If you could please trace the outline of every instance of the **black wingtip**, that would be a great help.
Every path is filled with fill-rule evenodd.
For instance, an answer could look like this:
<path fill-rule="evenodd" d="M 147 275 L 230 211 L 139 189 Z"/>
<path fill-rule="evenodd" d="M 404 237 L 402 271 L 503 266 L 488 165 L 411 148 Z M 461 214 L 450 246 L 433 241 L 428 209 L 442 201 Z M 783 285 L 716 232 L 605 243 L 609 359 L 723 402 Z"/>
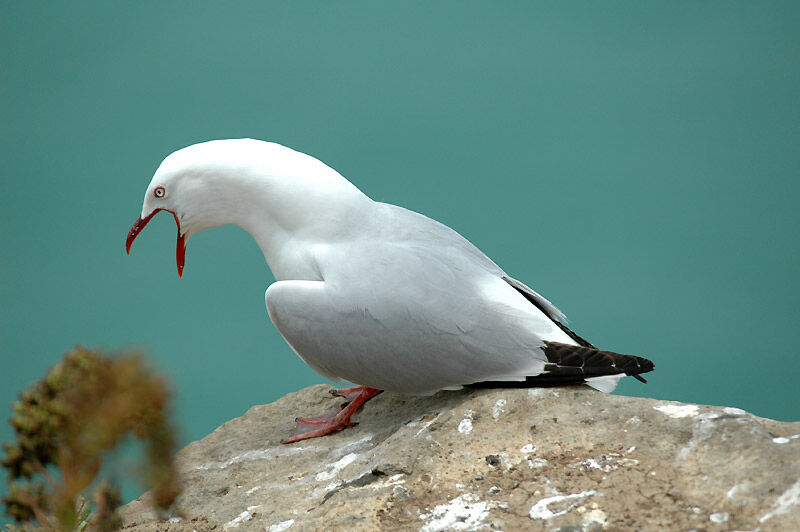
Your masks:
<path fill-rule="evenodd" d="M 632 376 L 644 384 L 648 381 L 638 374 L 653 371 L 654 365 L 652 361 L 638 356 L 621 354 L 577 345 L 545 341 L 544 352 L 548 360 L 544 367 L 544 372 L 538 375 L 525 377 L 525 381 L 487 381 L 469 384 L 470 387 L 494 387 L 498 388 L 525 387 L 543 387 L 585 383 L 592 377 L 609 376 L 613 375 L 620 376 L 625 375 Z"/>

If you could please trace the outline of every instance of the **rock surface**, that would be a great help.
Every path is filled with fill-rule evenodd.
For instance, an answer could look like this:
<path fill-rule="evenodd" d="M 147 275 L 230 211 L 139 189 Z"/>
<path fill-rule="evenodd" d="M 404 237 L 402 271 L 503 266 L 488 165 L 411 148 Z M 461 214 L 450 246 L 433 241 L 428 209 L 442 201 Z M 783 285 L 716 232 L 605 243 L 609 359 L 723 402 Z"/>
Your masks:
<path fill-rule="evenodd" d="M 178 461 L 186 486 L 178 505 L 182 516 L 160 521 L 148 510 L 146 495 L 122 509 L 126 531 L 229 530 L 293 531 L 307 530 L 562 530 L 800 530 L 800 423 L 784 423 L 756 417 L 741 410 L 602 394 L 586 387 L 458 391 L 417 398 L 384 393 L 368 403 L 356 417 L 360 425 L 329 436 L 285 446 L 278 442 L 293 429 L 295 415 L 319 415 L 338 404 L 321 384 L 290 394 L 271 404 L 256 407 L 179 452 Z"/>

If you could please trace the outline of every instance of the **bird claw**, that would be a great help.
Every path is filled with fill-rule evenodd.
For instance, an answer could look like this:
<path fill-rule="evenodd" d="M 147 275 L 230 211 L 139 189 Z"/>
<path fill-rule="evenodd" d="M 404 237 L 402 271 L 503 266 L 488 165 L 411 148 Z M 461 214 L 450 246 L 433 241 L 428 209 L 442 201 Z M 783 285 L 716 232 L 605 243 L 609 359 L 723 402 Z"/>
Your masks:
<path fill-rule="evenodd" d="M 297 425 L 292 433 L 287 437 L 280 442 L 286 444 L 302 440 L 321 436 L 350 427 L 357 426 L 356 422 L 351 421 L 350 417 L 360 408 L 363 403 L 382 392 L 380 390 L 360 386 L 356 386 L 351 388 L 330 390 L 331 395 L 344 397 L 346 400 L 339 409 L 319 417 L 299 417 L 295 418 Z"/>

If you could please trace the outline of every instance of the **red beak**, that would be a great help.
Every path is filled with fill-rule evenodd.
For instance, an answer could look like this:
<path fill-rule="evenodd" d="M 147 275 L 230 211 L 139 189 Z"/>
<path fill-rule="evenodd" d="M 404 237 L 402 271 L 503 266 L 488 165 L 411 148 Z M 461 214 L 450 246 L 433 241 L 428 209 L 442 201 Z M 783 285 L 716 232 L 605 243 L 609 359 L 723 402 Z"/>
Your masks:
<path fill-rule="evenodd" d="M 184 268 L 186 245 L 186 236 L 181 233 L 180 223 L 177 215 L 172 211 L 166 210 L 174 216 L 178 230 L 176 248 L 176 261 L 179 278 L 182 274 Z M 131 247 L 136 237 L 152 218 L 156 214 L 160 211 L 165 209 L 157 209 L 152 212 L 144 219 L 140 217 L 135 221 L 128 234 L 126 241 L 126 250 L 129 255 Z"/>

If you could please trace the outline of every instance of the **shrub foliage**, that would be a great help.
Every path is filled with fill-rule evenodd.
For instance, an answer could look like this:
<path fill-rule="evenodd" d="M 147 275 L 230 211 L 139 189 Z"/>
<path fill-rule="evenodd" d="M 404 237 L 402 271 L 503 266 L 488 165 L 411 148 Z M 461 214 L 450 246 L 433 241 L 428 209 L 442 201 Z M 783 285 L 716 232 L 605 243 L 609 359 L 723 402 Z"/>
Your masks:
<path fill-rule="evenodd" d="M 97 480 L 105 454 L 118 446 L 127 435 L 132 434 L 145 445 L 144 481 L 152 490 L 154 504 L 160 508 L 168 508 L 180 492 L 173 463 L 176 442 L 173 429 L 166 418 L 170 392 L 165 381 L 148 368 L 141 356 L 132 354 L 109 358 L 94 350 L 79 347 L 70 352 L 41 379 L 20 395 L 10 421 L 16 434 L 15 442 L 2 444 L 5 454 L 1 465 L 8 470 L 9 492 L 3 501 L 9 514 L 20 523 L 35 519 L 46 528 L 62 530 L 84 529 L 113 530 L 119 526 L 115 511 L 121 502 L 118 488 L 106 480 Z M 88 490 L 93 490 L 94 514 L 89 516 L 90 505 L 83 498 Z"/>

